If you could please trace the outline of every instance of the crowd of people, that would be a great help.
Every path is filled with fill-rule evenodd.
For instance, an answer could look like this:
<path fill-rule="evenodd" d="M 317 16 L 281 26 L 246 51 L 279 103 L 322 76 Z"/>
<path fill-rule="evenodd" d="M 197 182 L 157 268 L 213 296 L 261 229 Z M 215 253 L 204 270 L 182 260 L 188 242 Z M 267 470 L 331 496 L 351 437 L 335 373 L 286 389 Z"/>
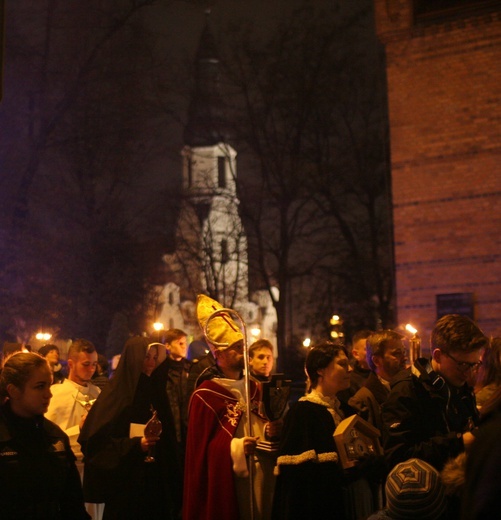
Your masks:
<path fill-rule="evenodd" d="M 173 328 L 156 338 L 132 337 L 127 341 L 111 378 L 106 360 L 89 340 L 75 339 L 68 349 L 67 372 L 63 375 L 57 345 L 45 345 L 37 352 L 14 351 L 4 357 L 0 378 L 0 518 L 7 520 L 134 520 L 143 518 L 169 520 L 284 520 L 329 518 L 339 520 L 472 520 L 496 517 L 499 480 L 501 415 L 501 338 L 488 338 L 469 317 L 448 314 L 437 321 L 430 337 L 430 358 L 419 358 L 408 365 L 404 336 L 393 330 L 360 331 L 352 337 L 351 351 L 339 340 L 322 342 L 309 349 L 305 360 L 306 390 L 296 402 L 290 399 L 290 380 L 274 372 L 273 345 L 264 338 L 245 348 L 242 327 L 218 302 L 202 294 L 197 301 L 197 315 L 208 351 L 200 358 L 188 360 L 187 333 Z M 349 427 L 347 439 L 340 435 Z"/>

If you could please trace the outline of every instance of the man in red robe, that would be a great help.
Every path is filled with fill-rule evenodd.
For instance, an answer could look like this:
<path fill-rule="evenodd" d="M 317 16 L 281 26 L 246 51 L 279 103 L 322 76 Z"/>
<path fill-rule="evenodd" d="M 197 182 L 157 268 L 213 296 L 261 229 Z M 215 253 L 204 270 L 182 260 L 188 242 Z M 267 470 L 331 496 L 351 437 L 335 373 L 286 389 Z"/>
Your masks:
<path fill-rule="evenodd" d="M 197 388 L 192 396 L 190 404 L 186 452 L 183 509 L 183 520 L 230 520 L 250 518 L 251 503 L 249 498 L 254 494 L 254 519 L 266 517 L 267 498 L 263 498 L 262 490 L 270 488 L 264 480 L 273 477 L 268 470 L 264 471 L 256 450 L 257 440 L 265 437 L 266 419 L 257 414 L 261 387 L 251 380 L 251 420 L 253 435 L 248 431 L 247 408 L 245 396 L 243 336 L 239 328 L 228 314 L 211 318 L 207 335 L 212 341 L 210 345 L 216 364 L 203 371 L 197 382 Z M 204 328 L 210 316 L 222 306 L 206 296 L 200 295 L 197 304 L 197 314 L 200 325 Z M 251 492 L 248 464 L 252 464 L 253 483 L 255 492 Z"/>

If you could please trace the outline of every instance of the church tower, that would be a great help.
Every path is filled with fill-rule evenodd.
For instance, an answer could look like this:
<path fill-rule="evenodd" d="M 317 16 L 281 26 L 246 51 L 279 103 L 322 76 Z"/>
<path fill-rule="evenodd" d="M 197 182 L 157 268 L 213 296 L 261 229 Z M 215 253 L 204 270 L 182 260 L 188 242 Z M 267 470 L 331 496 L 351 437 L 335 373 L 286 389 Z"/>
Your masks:
<path fill-rule="evenodd" d="M 205 293 L 217 300 L 225 307 L 233 308 L 239 312 L 247 325 L 250 342 L 264 336 L 276 346 L 276 313 L 267 290 L 256 291 L 249 300 L 247 237 L 238 211 L 239 205 L 236 182 L 237 174 L 236 151 L 229 143 L 232 138 L 220 86 L 221 78 L 220 63 L 215 43 L 207 18 L 195 59 L 195 83 L 188 114 L 188 121 L 183 135 L 184 145 L 181 153 L 183 160 L 183 196 L 176 231 L 175 253 L 164 257 L 165 264 L 170 273 L 169 281 L 159 292 L 157 308 L 160 312 L 155 318 L 167 328 L 181 328 L 194 338 L 200 337 L 200 329 L 197 322 L 195 304 L 197 294 Z"/>
<path fill-rule="evenodd" d="M 230 127 L 225 118 L 225 109 L 220 89 L 220 64 L 214 38 L 207 19 L 201 38 L 195 62 L 195 87 L 188 113 L 188 122 L 184 130 L 183 165 L 183 199 L 176 234 L 176 269 L 181 275 L 179 282 L 187 298 L 193 299 L 198 292 L 205 292 L 226 307 L 241 308 L 248 300 L 248 274 L 247 241 L 238 210 L 239 203 L 236 186 L 236 152 L 228 142 L 231 137 Z"/>

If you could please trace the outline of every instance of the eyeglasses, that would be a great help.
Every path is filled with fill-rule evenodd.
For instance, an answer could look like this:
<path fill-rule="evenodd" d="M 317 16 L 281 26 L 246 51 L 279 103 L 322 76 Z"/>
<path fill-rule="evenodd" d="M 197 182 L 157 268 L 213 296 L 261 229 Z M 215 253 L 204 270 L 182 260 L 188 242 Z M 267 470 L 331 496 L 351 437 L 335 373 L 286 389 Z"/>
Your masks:
<path fill-rule="evenodd" d="M 459 361 L 456 359 L 450 354 L 444 354 L 447 356 L 451 359 L 456 363 L 458 369 L 462 372 L 466 372 L 470 370 L 477 370 L 481 366 L 482 362 L 473 362 L 475 363 Z"/>

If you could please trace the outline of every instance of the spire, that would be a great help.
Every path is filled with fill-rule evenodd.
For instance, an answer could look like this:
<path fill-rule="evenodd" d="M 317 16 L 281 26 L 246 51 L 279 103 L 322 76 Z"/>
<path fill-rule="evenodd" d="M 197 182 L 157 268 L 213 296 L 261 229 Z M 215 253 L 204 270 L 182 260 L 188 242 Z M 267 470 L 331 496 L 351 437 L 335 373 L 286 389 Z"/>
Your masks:
<path fill-rule="evenodd" d="M 210 29 L 209 22 L 210 8 L 206 12 L 206 23 L 201 35 L 200 41 L 195 60 L 195 89 L 191 101 L 188 114 L 188 122 L 184 131 L 184 143 L 189 146 L 211 146 L 221 142 L 227 142 L 229 136 L 228 127 L 224 118 L 224 107 L 220 90 L 220 64 L 215 39 Z"/>

